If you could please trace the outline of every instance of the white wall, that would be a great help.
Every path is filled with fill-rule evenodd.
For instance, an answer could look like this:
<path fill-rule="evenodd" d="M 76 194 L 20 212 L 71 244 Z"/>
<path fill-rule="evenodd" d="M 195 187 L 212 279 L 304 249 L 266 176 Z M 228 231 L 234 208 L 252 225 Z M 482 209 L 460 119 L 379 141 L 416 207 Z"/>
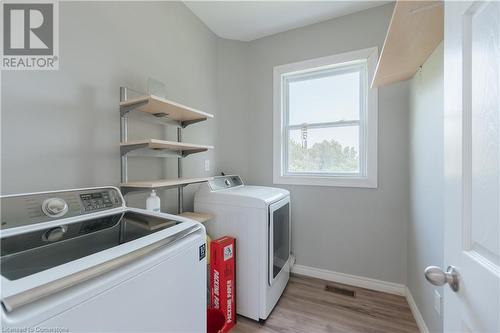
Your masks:
<path fill-rule="evenodd" d="M 302 186 L 283 186 L 291 191 L 292 201 L 292 246 L 297 260 L 297 264 L 400 283 L 404 283 L 406 270 L 406 230 L 408 221 L 408 83 L 404 82 L 379 89 L 379 189 L 368 189 Z M 245 149 L 220 150 L 221 157 L 219 166 L 222 171 L 227 167 L 237 173 L 248 172 L 247 183 L 272 186 L 272 121 L 273 103 L 272 78 L 274 66 L 378 45 L 380 51 L 394 6 L 390 4 L 365 11 L 267 37 L 249 43 L 244 55 L 249 64 L 247 77 L 236 71 L 226 70 L 225 75 L 234 74 L 224 82 L 219 82 L 222 90 L 228 89 L 227 93 L 219 92 L 220 100 L 235 97 L 230 89 L 235 82 L 248 90 L 249 96 L 232 103 L 243 107 L 231 109 L 233 119 L 240 119 L 246 124 L 238 134 L 249 137 Z M 224 140 L 233 141 L 235 134 L 220 126 L 218 136 Z M 249 167 L 239 169 L 235 163 L 228 160 L 249 161 Z M 235 42 L 227 41 L 224 46 L 233 52 L 237 45 L 226 46 Z M 226 51 L 220 48 L 219 54 Z"/>
<path fill-rule="evenodd" d="M 444 193 L 443 144 L 444 137 L 443 128 L 444 103 L 443 70 L 443 44 L 441 43 L 427 60 L 411 81 L 410 92 L 410 134 L 410 178 L 411 182 L 410 191 L 410 201 L 411 205 L 408 237 L 407 284 L 428 327 L 431 332 L 442 332 L 443 328 L 442 318 L 434 309 L 434 289 L 443 295 L 442 287 L 434 287 L 426 281 L 423 274 L 425 267 L 432 265 L 443 266 L 443 197 Z"/>
<path fill-rule="evenodd" d="M 146 91 L 147 78 L 152 77 L 166 83 L 167 97 L 210 113 L 216 113 L 216 36 L 180 2 L 60 2 L 60 69 L 56 71 L 6 71 L 2 73 L 2 147 L 2 194 L 103 185 L 116 185 L 120 182 L 119 135 L 119 87 L 123 85 L 141 91 Z M 151 179 L 176 175 L 176 160 L 170 159 L 164 163 L 160 159 L 142 158 L 130 158 L 130 180 Z M 184 130 L 184 140 L 188 142 L 215 144 L 215 120 L 193 125 Z M 216 169 L 213 152 L 188 157 L 184 161 L 185 169 L 184 176 L 200 176 L 204 174 L 203 163 L 207 158 Z M 162 138 L 161 126 L 132 122 L 129 138 Z M 176 207 L 175 190 L 170 190 L 162 205 L 171 209 Z M 187 188 L 186 205 L 190 207 L 193 186 Z M 170 138 L 175 135 L 175 128 L 170 128 L 167 133 Z M 144 206 L 144 199 L 138 199 L 139 204 Z"/>

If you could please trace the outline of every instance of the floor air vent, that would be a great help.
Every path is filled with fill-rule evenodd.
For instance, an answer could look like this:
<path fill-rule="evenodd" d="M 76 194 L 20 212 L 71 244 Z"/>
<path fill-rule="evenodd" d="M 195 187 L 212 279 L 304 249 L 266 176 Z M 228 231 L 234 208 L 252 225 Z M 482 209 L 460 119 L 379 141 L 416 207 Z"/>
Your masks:
<path fill-rule="evenodd" d="M 352 290 L 342 287 L 331 285 L 326 285 L 325 287 L 325 291 L 338 294 L 341 295 L 351 297 L 356 297 L 356 292 L 353 290 Z"/>

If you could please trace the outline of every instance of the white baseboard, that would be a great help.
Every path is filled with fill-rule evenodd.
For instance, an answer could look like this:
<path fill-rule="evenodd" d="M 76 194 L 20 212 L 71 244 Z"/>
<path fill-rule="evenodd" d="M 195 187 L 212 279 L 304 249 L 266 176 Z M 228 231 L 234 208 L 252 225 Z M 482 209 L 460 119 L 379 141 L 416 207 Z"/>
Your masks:
<path fill-rule="evenodd" d="M 341 283 L 358 287 L 404 296 L 406 295 L 406 285 L 364 277 L 346 274 L 322 269 L 299 265 L 293 265 L 291 271 L 296 274 L 308 276 L 334 282 Z"/>
<path fill-rule="evenodd" d="M 422 314 L 421 314 L 409 289 L 406 286 L 406 298 L 412 313 L 414 317 L 418 327 L 421 333 L 430 333 L 430 332 L 423 318 Z"/>

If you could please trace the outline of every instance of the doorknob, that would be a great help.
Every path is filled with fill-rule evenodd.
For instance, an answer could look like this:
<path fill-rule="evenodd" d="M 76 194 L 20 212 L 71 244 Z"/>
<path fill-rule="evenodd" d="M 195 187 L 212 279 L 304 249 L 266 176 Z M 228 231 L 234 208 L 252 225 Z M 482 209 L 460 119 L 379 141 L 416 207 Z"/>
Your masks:
<path fill-rule="evenodd" d="M 453 266 L 449 266 L 445 273 L 440 267 L 434 266 L 430 266 L 425 269 L 424 275 L 426 279 L 432 284 L 437 286 L 441 286 L 448 283 L 451 289 L 456 293 L 459 289 L 459 275 L 457 269 Z"/>

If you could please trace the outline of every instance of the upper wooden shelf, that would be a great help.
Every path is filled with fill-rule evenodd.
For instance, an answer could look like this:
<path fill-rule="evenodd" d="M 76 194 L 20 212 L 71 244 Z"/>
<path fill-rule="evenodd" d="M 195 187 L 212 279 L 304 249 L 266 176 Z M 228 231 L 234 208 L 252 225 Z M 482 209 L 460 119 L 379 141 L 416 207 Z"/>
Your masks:
<path fill-rule="evenodd" d="M 444 28 L 444 10 L 442 1 L 397 1 L 395 6 L 381 54 L 372 83 L 372 88 L 411 78 L 439 44 L 443 40 Z"/>
<path fill-rule="evenodd" d="M 190 154 L 206 151 L 214 148 L 213 146 L 193 144 L 187 143 L 153 139 L 144 139 L 140 140 L 136 140 L 124 142 L 120 143 L 122 154 L 125 154 L 130 151 L 145 148 L 159 150 L 167 150 L 174 151 L 178 152 L 184 157 Z"/>
<path fill-rule="evenodd" d="M 125 111 L 134 109 L 142 112 L 151 114 L 157 117 L 165 117 L 178 122 L 185 126 L 194 123 L 206 120 L 209 118 L 213 118 L 213 115 L 202 111 L 197 110 L 175 102 L 159 97 L 152 95 L 147 96 L 141 96 L 136 98 L 132 98 L 125 101 L 120 102 L 120 110 Z"/>
<path fill-rule="evenodd" d="M 189 184 L 202 183 L 213 179 L 213 177 L 204 177 L 200 178 L 193 178 L 185 179 L 187 178 L 175 179 L 154 180 L 150 181 L 132 181 L 119 184 L 124 192 L 128 192 L 136 190 L 141 190 L 141 189 L 145 190 L 159 188 L 164 188 L 184 186 Z"/>

